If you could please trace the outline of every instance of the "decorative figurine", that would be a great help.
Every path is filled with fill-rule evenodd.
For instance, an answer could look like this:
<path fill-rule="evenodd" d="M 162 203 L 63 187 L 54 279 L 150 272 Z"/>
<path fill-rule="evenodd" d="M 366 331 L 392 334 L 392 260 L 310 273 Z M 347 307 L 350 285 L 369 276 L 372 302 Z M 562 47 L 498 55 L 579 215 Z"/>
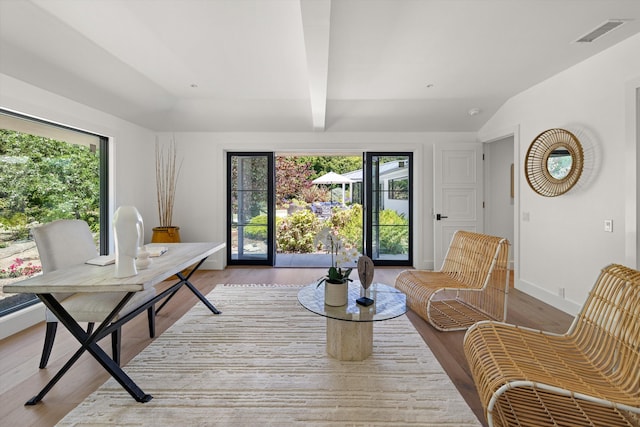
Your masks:
<path fill-rule="evenodd" d="M 372 283 L 374 275 L 374 266 L 373 262 L 369 257 L 365 256 L 361 256 L 358 260 L 357 265 L 358 273 L 361 284 L 364 291 L 361 297 L 356 300 L 357 304 L 365 306 L 368 306 L 374 303 L 373 299 L 369 298 L 369 288 Z"/>

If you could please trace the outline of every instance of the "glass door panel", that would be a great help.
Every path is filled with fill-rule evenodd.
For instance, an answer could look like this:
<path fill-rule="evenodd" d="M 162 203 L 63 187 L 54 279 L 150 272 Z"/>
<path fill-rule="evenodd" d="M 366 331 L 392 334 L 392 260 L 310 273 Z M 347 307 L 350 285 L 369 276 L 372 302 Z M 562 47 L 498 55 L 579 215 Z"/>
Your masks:
<path fill-rule="evenodd" d="M 367 253 L 377 265 L 412 265 L 411 217 L 412 207 L 411 193 L 412 185 L 412 176 L 411 167 L 412 153 L 366 153 L 366 209 L 365 237 L 367 248 Z"/>
<path fill-rule="evenodd" d="M 273 167 L 274 157 L 272 153 L 228 153 L 228 180 L 229 184 L 228 199 L 228 264 L 237 264 L 273 265 L 274 241 L 274 198 L 273 186 L 274 182 Z"/>

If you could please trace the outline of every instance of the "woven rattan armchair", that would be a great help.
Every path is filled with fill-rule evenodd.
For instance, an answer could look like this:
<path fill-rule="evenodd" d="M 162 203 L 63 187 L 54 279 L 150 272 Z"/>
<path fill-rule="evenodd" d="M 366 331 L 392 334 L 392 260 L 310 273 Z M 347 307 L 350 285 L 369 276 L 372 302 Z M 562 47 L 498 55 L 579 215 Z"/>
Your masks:
<path fill-rule="evenodd" d="M 603 269 L 584 306 L 566 334 L 560 335 L 497 322 L 481 322 L 470 328 L 465 335 L 464 350 L 490 426 L 640 426 L 640 272 L 623 266 L 614 264 Z"/>
<path fill-rule="evenodd" d="M 402 271 L 395 280 L 395 287 L 407 295 L 407 306 L 437 329 L 443 331 L 464 330 L 480 320 L 505 320 L 506 316 L 509 281 L 508 258 L 509 242 L 504 238 L 462 230 L 457 230 L 453 237 L 440 271 L 419 270 L 413 269 Z"/>

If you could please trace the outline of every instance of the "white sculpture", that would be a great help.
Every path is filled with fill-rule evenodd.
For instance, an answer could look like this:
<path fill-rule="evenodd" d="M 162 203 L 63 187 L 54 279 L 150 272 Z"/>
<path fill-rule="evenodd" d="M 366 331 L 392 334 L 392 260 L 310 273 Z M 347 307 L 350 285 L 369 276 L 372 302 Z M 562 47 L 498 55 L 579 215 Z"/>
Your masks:
<path fill-rule="evenodd" d="M 141 240 L 144 236 L 142 216 L 134 206 L 120 206 L 115 212 L 113 221 L 115 245 L 115 277 L 120 278 L 129 277 L 137 274 L 136 263 L 136 259 Z"/>

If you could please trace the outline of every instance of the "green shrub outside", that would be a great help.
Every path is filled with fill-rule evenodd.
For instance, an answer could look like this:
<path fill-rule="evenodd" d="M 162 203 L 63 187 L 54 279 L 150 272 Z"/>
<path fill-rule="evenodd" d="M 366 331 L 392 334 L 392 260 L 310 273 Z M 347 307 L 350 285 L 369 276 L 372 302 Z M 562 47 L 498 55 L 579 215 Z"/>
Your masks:
<path fill-rule="evenodd" d="M 310 253 L 315 251 L 314 244 L 314 240 L 321 227 L 321 223 L 318 217 L 314 213 L 307 209 L 303 209 L 295 212 L 285 218 L 282 218 L 277 225 L 276 240 L 278 252 L 295 253 Z"/>
<path fill-rule="evenodd" d="M 307 209 L 301 209 L 284 218 L 276 217 L 276 239 L 277 251 L 283 253 L 314 253 L 317 249 L 314 245 L 315 237 L 324 224 L 314 213 Z M 386 209 L 380 212 L 379 244 L 381 253 L 407 253 L 408 245 L 408 220 L 402 215 L 393 210 Z M 362 252 L 362 232 L 363 210 L 361 204 L 353 204 L 349 209 L 336 210 L 332 216 L 326 220 L 326 225 L 338 230 L 338 234 L 343 237 L 345 241 L 355 245 L 358 250 Z M 245 236 L 257 240 L 267 240 L 267 215 L 263 214 L 252 218 L 245 229 Z"/>
<path fill-rule="evenodd" d="M 11 232 L 11 240 L 15 241 L 24 240 L 29 237 L 30 230 L 30 226 L 27 215 L 23 213 L 18 212 L 16 213 L 9 214 L 0 218 L 0 226 L 7 231 Z"/>
<path fill-rule="evenodd" d="M 249 222 L 245 227 L 244 233 L 245 237 L 253 239 L 258 240 L 266 241 L 267 237 L 268 218 L 266 214 L 262 214 L 252 218 Z M 276 226 L 283 218 L 276 217 Z"/>
<path fill-rule="evenodd" d="M 361 204 L 352 204 L 349 209 L 335 210 L 332 216 L 326 221 L 329 221 L 332 228 L 336 229 L 345 242 L 348 242 L 355 246 L 362 253 L 362 236 L 363 232 L 362 228 L 363 218 L 363 210 Z"/>
<path fill-rule="evenodd" d="M 380 226 L 379 230 L 380 236 L 380 252 L 384 254 L 400 254 L 407 253 L 408 249 L 408 220 L 402 215 L 393 210 L 384 209 L 380 213 Z"/>

